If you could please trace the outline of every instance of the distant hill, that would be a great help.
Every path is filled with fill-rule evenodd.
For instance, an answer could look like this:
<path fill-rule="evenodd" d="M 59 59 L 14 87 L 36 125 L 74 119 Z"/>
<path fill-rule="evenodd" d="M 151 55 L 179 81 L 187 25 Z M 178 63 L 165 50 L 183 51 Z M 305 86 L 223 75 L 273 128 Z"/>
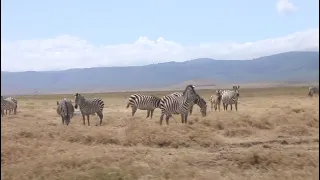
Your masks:
<path fill-rule="evenodd" d="M 32 71 L 22 72 L 1 72 L 1 94 L 18 94 L 33 93 L 37 89 L 40 93 L 87 91 L 111 91 L 131 89 L 138 89 L 172 87 L 185 82 L 203 81 L 202 85 L 213 86 L 220 83 L 248 83 L 290 81 L 319 81 L 319 52 L 307 52 L 289 52 L 267 56 L 251 60 L 217 60 L 206 58 L 196 59 L 183 62 L 170 62 L 141 66 L 119 67 L 100 67 L 80 69 L 72 69 L 60 71 L 50 71 L 36 72 Z"/>

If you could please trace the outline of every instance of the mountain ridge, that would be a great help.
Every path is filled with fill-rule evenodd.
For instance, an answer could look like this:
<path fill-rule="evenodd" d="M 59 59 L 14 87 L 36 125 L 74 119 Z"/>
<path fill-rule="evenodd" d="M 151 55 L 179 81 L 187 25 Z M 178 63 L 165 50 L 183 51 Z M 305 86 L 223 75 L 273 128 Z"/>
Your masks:
<path fill-rule="evenodd" d="M 100 89 L 105 91 L 130 89 L 149 88 L 154 89 L 172 86 L 188 81 L 197 80 L 204 80 L 214 82 L 210 84 L 233 83 L 247 83 L 285 81 L 319 81 L 319 52 L 303 51 L 294 51 L 256 58 L 251 60 L 218 60 L 207 58 L 201 58 L 180 62 L 174 62 L 174 61 L 141 66 L 109 67 L 77 68 L 55 71 L 33 71 L 15 72 L 1 71 L 1 93 L 33 93 L 36 89 L 41 92 L 48 93 L 63 91 L 91 91 L 95 89 Z"/>

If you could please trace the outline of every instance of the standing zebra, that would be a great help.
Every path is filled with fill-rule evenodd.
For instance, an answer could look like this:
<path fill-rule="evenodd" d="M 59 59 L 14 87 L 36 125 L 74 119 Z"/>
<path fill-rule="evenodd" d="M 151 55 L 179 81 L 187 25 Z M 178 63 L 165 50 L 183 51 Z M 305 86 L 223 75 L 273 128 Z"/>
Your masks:
<path fill-rule="evenodd" d="M 146 118 L 148 118 L 150 116 L 150 119 L 152 119 L 154 110 L 160 107 L 160 98 L 152 95 L 144 95 L 138 94 L 134 94 L 129 97 L 129 101 L 127 104 L 126 108 L 129 108 L 130 105 L 132 109 L 132 115 L 133 117 L 137 110 L 138 109 L 143 110 L 147 110 L 147 114 Z M 150 114 L 151 112 L 151 117 Z"/>
<path fill-rule="evenodd" d="M 314 94 L 319 94 L 319 87 L 318 87 L 313 86 L 309 87 L 308 97 L 309 96 L 313 97 Z"/>
<path fill-rule="evenodd" d="M 232 112 L 232 104 L 235 104 L 235 108 L 237 112 L 238 103 L 239 91 L 240 86 L 233 86 L 233 90 L 225 90 L 220 93 L 222 93 L 221 100 L 222 101 L 224 110 L 227 110 L 228 105 L 230 105 L 231 106 L 231 110 Z"/>
<path fill-rule="evenodd" d="M 69 100 L 65 98 L 63 98 L 63 99 L 59 101 L 61 102 L 57 101 L 57 108 L 56 110 L 58 115 L 60 115 L 62 119 L 62 124 L 64 124 L 68 125 L 70 123 L 72 116 L 73 118 L 74 112 L 74 108 L 70 100 Z"/>
<path fill-rule="evenodd" d="M 160 125 L 162 125 L 162 123 L 164 115 L 166 115 L 166 122 L 168 126 L 169 124 L 169 118 L 172 117 L 172 114 L 180 114 L 181 116 L 182 123 L 187 123 L 187 119 L 189 110 L 192 104 L 193 106 L 194 102 L 199 95 L 195 92 L 194 87 L 196 86 L 191 85 L 187 85 L 183 93 L 183 95 L 178 97 L 174 95 L 170 95 L 164 96 L 161 98 L 160 105 L 161 112 L 160 121 Z"/>
<path fill-rule="evenodd" d="M 212 95 L 209 100 L 211 104 L 211 110 L 212 112 L 214 107 L 215 111 L 219 108 L 219 113 L 220 111 L 221 97 L 222 97 L 221 92 L 221 90 L 216 90 L 216 94 Z"/>
<path fill-rule="evenodd" d="M 205 117 L 206 116 L 206 112 L 207 108 L 206 101 L 202 98 L 199 96 L 197 96 L 196 100 L 195 98 L 194 104 L 197 104 L 199 106 L 202 117 Z M 173 95 L 179 97 L 183 95 L 184 94 L 179 92 L 175 92 L 169 95 Z M 195 105 L 191 105 L 190 110 L 189 109 L 190 115 L 191 115 L 193 111 L 193 106 Z"/>
<path fill-rule="evenodd" d="M 17 112 L 17 107 L 18 103 L 17 99 L 16 99 L 12 97 L 7 97 L 6 99 L 10 100 L 15 103 L 15 104 L 14 108 L 9 110 L 9 114 L 11 114 L 12 109 L 13 110 L 15 115 Z M 7 113 L 8 109 L 7 111 L 6 109 L 6 115 Z"/>
<path fill-rule="evenodd" d="M 2 95 L 1 97 L 1 113 L 3 118 L 4 114 L 4 110 L 10 110 L 15 108 L 16 106 L 16 104 L 10 99 L 4 99 Z"/>
<path fill-rule="evenodd" d="M 76 93 L 75 96 L 75 108 L 77 109 L 78 105 L 83 118 L 83 125 L 85 125 L 85 116 L 87 116 L 87 122 L 89 127 L 90 125 L 89 120 L 89 116 L 95 113 L 99 116 L 100 120 L 100 125 L 101 127 L 103 117 L 103 113 L 104 103 L 102 99 L 98 98 L 90 99 L 86 99 L 85 97 L 78 93 Z"/>

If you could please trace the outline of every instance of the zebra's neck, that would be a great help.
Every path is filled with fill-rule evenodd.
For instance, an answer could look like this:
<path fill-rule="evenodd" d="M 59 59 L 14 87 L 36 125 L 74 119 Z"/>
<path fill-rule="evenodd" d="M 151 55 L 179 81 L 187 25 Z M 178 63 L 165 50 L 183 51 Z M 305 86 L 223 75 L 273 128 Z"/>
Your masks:
<path fill-rule="evenodd" d="M 90 104 L 90 100 L 84 99 L 82 100 L 81 100 L 79 104 L 78 104 L 80 108 L 83 107 L 88 106 L 86 105 Z"/>

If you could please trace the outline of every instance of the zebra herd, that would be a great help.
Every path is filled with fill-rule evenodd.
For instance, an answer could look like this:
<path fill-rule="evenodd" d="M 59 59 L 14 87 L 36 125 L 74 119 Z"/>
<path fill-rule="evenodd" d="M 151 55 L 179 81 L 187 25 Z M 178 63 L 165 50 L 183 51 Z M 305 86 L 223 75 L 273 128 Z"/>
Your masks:
<path fill-rule="evenodd" d="M 132 117 L 138 109 L 143 110 L 147 110 L 147 119 L 151 111 L 151 117 L 152 119 L 153 112 L 156 108 L 160 108 L 161 112 L 160 119 L 160 126 L 165 116 L 166 123 L 168 126 L 170 117 L 174 114 L 181 114 L 181 123 L 187 123 L 188 111 L 191 116 L 194 104 L 197 104 L 200 108 L 200 112 L 203 118 L 206 116 L 207 106 L 206 101 L 198 94 L 196 92 L 193 85 L 187 85 L 183 93 L 177 92 L 164 96 L 160 98 L 152 95 L 148 95 L 134 94 L 129 97 L 129 101 L 127 105 L 127 108 L 131 106 L 132 110 Z M 237 107 L 239 94 L 239 90 L 240 86 L 233 86 L 233 90 L 217 90 L 215 95 L 212 95 L 209 100 L 211 103 L 211 111 L 213 108 L 213 103 L 216 111 L 217 104 L 219 107 L 220 112 L 220 103 L 222 102 L 225 110 L 227 110 L 228 105 L 230 105 L 232 111 L 232 106 L 234 103 L 237 111 Z"/>
<path fill-rule="evenodd" d="M 153 113 L 156 108 L 161 109 L 160 122 L 160 126 L 165 116 L 166 124 L 169 125 L 169 120 L 173 114 L 181 114 L 181 123 L 187 123 L 188 115 L 193 113 L 192 112 L 194 104 L 199 106 L 202 117 L 206 117 L 207 107 L 206 101 L 195 91 L 195 85 L 187 85 L 183 92 L 177 92 L 161 97 L 157 97 L 153 95 L 132 94 L 129 98 L 126 108 L 132 107 L 132 117 L 136 113 L 137 109 L 143 110 L 147 110 L 147 114 L 146 118 L 150 117 L 152 119 Z M 74 107 L 71 101 L 65 98 L 57 102 L 56 112 L 62 118 L 62 124 L 69 125 L 70 122 L 75 113 L 75 109 L 79 107 L 83 120 L 83 125 L 85 125 L 85 117 L 87 117 L 87 125 L 90 126 L 89 116 L 96 114 L 99 116 L 100 122 L 96 124 L 101 126 L 103 117 L 104 102 L 101 98 L 87 99 L 82 95 L 78 93 L 75 94 Z M 240 95 L 239 90 L 241 86 L 233 86 L 233 89 L 217 90 L 215 94 L 211 96 L 209 100 L 211 104 L 211 111 L 216 110 L 214 111 L 220 110 L 220 106 L 222 102 L 223 110 L 227 110 L 229 105 L 230 105 L 231 112 L 234 104 L 236 112 L 238 109 L 238 99 Z M 8 110 L 10 115 L 12 110 L 16 115 L 17 111 L 18 103 L 17 99 L 10 97 L 5 98 L 1 95 L 1 113 L 4 117 L 4 110 L 6 115 Z M 308 96 L 312 96 L 315 94 L 319 94 L 319 87 L 309 87 Z"/>

